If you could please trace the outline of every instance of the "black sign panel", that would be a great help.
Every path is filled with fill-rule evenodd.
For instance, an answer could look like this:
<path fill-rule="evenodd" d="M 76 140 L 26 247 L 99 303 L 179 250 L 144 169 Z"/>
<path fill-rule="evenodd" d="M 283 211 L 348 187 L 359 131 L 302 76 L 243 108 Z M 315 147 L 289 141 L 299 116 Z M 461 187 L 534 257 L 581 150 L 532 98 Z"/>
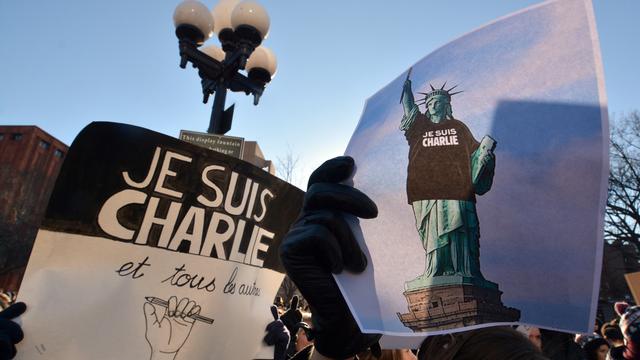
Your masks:
<path fill-rule="evenodd" d="M 55 231 L 103 237 L 118 241 L 211 257 L 282 271 L 277 252 L 279 243 L 298 213 L 302 204 L 303 192 L 295 187 L 242 160 L 184 142 L 168 136 L 135 126 L 103 122 L 95 122 L 83 129 L 71 146 L 53 192 L 42 228 Z"/>

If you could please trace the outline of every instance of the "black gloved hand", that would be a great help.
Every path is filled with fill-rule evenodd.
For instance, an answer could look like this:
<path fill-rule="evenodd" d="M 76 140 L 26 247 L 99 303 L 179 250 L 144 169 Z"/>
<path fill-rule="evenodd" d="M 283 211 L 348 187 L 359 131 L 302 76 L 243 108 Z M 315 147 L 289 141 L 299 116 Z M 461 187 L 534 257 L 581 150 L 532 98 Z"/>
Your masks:
<path fill-rule="evenodd" d="M 297 336 L 299 325 L 302 320 L 302 311 L 298 308 L 299 304 L 299 300 L 298 296 L 293 296 L 289 306 L 288 310 L 281 315 L 280 319 L 284 324 L 288 330 L 291 336 L 289 347 L 287 353 L 292 356 L 296 351 L 295 344 L 297 340 Z"/>
<path fill-rule="evenodd" d="M 278 315 L 277 307 L 274 304 L 271 308 L 271 312 L 274 318 L 274 321 L 268 324 L 266 328 L 267 333 L 264 338 L 264 341 L 269 345 L 275 345 L 274 352 L 274 360 L 287 360 L 287 349 L 290 339 L 290 334 L 288 329 Z"/>
<path fill-rule="evenodd" d="M 0 313 L 0 360 L 8 359 L 12 359 L 16 354 L 15 344 L 20 342 L 24 336 L 20 326 L 11 320 L 19 316 L 25 312 L 26 308 L 26 304 L 21 301 L 10 306 L 1 312 Z"/>
<path fill-rule="evenodd" d="M 344 269 L 353 272 L 360 273 L 367 267 L 367 261 L 356 240 L 345 218 L 345 213 L 362 218 L 373 218 L 377 216 L 377 207 L 366 195 L 350 186 L 339 184 L 350 177 L 354 169 L 354 160 L 350 157 L 339 157 L 327 161 L 314 171 L 310 177 L 301 215 L 284 239 L 280 248 L 281 260 L 288 274 L 310 306 L 312 312 L 313 330 L 316 350 L 324 356 L 340 359 L 352 356 L 370 347 L 379 340 L 380 335 L 372 334 L 362 334 L 337 286 L 331 273 L 338 274 Z"/>

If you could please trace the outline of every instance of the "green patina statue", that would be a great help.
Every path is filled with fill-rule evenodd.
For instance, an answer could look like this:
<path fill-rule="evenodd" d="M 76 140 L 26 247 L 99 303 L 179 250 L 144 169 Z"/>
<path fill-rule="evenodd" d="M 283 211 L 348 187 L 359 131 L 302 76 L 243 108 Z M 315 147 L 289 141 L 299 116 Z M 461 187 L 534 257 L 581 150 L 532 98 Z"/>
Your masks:
<path fill-rule="evenodd" d="M 416 227 L 426 253 L 425 271 L 415 279 L 405 283 L 405 290 L 409 291 L 437 285 L 466 284 L 497 289 L 497 285 L 484 279 L 480 269 L 479 252 L 479 225 L 475 203 L 475 194 L 482 195 L 491 189 L 495 166 L 495 141 L 487 135 L 478 143 L 465 124 L 453 118 L 451 105 L 452 89 L 445 90 L 444 85 L 439 89 L 432 87 L 417 104 L 414 99 L 408 75 L 404 84 L 401 101 L 405 110 L 400 126 L 410 146 L 407 181 L 407 197 L 415 215 Z M 422 114 L 417 106 L 426 104 L 426 112 Z"/>

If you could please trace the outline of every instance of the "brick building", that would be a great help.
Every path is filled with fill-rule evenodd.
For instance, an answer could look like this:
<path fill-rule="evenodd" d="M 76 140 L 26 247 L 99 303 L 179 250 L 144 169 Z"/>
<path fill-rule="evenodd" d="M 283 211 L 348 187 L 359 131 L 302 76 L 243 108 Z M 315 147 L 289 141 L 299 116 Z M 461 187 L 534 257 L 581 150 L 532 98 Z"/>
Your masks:
<path fill-rule="evenodd" d="M 49 198 L 68 148 L 65 144 L 35 126 L 0 126 L 0 289 L 17 291 L 22 278 L 38 227 L 44 215 Z"/>

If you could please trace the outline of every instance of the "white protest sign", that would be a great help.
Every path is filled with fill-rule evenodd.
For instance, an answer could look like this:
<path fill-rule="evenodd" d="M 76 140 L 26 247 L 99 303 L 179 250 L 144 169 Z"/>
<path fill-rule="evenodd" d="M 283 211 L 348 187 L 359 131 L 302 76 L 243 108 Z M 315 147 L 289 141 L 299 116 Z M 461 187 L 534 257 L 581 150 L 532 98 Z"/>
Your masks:
<path fill-rule="evenodd" d="M 20 318 L 26 337 L 19 345 L 18 358 L 26 359 L 252 359 L 260 348 L 266 324 L 272 320 L 269 309 L 284 274 L 277 253 L 278 244 L 301 207 L 302 191 L 245 162 L 186 143 L 170 137 L 132 126 L 109 123 L 93 123 L 83 130 L 72 145 L 53 192 L 42 227 L 39 231 L 18 299 L 27 303 L 29 310 Z"/>
<path fill-rule="evenodd" d="M 363 332 L 384 333 L 383 346 L 415 346 L 427 335 L 499 324 L 521 323 L 575 332 L 588 332 L 594 322 L 603 244 L 602 235 L 608 166 L 608 129 L 604 83 L 592 6 L 587 0 L 549 1 L 491 23 L 434 51 L 369 99 L 345 153 L 355 159 L 358 170 L 353 183 L 378 204 L 379 218 L 359 222 L 371 264 L 363 275 L 342 274 L 336 277 Z"/>

